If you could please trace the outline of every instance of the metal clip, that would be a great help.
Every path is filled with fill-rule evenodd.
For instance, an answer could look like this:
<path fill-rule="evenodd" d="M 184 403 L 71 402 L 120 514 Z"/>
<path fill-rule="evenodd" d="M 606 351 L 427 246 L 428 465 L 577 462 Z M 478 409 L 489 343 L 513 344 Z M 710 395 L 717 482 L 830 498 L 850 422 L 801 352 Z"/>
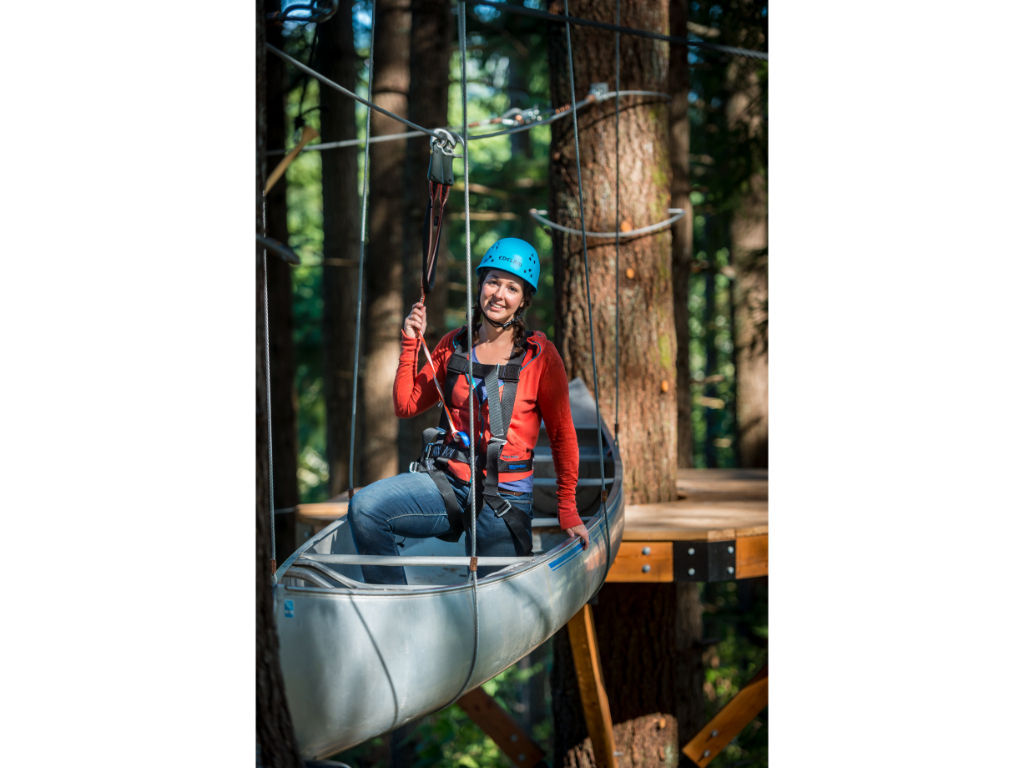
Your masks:
<path fill-rule="evenodd" d="M 454 183 L 454 175 L 452 165 L 452 159 L 454 155 L 455 140 L 451 133 L 442 128 L 437 128 L 434 132 L 430 142 L 431 148 L 431 156 L 428 171 L 428 180 L 449 187 Z"/>
<path fill-rule="evenodd" d="M 609 92 L 607 82 L 597 82 L 590 85 L 589 95 L 594 96 L 596 100 L 600 101 L 608 97 Z"/>

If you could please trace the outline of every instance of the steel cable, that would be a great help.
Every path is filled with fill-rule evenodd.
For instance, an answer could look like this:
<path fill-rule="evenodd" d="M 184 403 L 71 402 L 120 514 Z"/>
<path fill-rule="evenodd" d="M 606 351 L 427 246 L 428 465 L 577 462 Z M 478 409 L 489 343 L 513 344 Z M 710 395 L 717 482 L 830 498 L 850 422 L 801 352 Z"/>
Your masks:
<path fill-rule="evenodd" d="M 604 582 L 610 567 L 611 559 L 610 535 L 606 500 L 607 494 L 605 483 L 605 461 L 603 443 L 603 431 L 600 404 L 600 394 L 595 345 L 592 302 L 591 297 L 589 262 L 586 235 L 582 239 L 588 315 L 590 348 L 597 424 L 597 443 L 601 485 L 601 502 L 602 518 L 606 548 L 604 574 L 601 581 Z M 569 72 L 569 86 L 573 107 L 573 128 L 579 199 L 579 212 L 582 231 L 586 233 L 582 173 L 581 166 L 574 77 L 574 68 L 569 17 L 568 0 L 565 0 L 564 10 Z"/>
<path fill-rule="evenodd" d="M 363 177 L 361 207 L 361 229 L 357 291 L 356 322 L 354 349 L 353 378 L 350 418 L 349 464 L 348 469 L 348 494 L 350 501 L 354 494 L 354 486 L 355 442 L 361 332 L 365 254 L 367 238 L 367 215 L 370 169 L 369 140 L 364 147 Z M 376 17 L 374 0 L 371 5 L 371 23 L 368 62 L 367 96 L 372 96 L 374 68 L 374 44 Z M 365 136 L 369 139 L 371 131 L 371 113 L 369 100 L 356 99 L 367 105 L 365 125 Z"/>

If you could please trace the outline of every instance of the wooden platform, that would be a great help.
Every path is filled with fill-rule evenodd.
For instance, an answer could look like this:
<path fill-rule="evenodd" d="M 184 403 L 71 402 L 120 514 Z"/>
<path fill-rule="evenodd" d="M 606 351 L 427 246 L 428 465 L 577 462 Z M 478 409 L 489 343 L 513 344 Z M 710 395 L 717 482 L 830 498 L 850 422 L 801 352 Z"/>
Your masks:
<path fill-rule="evenodd" d="M 722 469 L 688 469 L 679 471 L 677 482 L 678 500 L 668 502 L 626 506 L 623 542 L 607 578 L 611 582 L 718 581 L 767 575 L 768 569 L 768 470 Z"/>

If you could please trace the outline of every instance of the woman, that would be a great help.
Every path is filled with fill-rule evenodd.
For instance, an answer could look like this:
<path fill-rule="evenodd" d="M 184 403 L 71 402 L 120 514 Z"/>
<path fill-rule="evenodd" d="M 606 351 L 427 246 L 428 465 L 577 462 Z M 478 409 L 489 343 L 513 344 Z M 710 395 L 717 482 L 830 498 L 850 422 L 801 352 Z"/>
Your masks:
<path fill-rule="evenodd" d="M 477 473 L 477 555 L 482 556 L 528 555 L 531 545 L 533 454 L 543 418 L 551 446 L 556 476 L 559 524 L 571 538 L 579 536 L 585 549 L 590 537 L 576 509 L 575 490 L 578 478 L 578 448 L 572 419 L 564 364 L 553 344 L 541 332 L 528 332 L 522 316 L 538 286 L 539 262 L 533 246 L 518 238 L 501 238 L 487 251 L 476 272 L 480 283 L 472 324 L 474 424 L 470 425 L 466 327 L 444 335 L 424 366 L 416 373 L 420 340 L 427 327 L 424 303 L 416 302 L 402 325 L 401 353 L 393 393 L 396 416 L 414 417 L 437 403 L 442 389 L 452 423 L 443 423 L 444 429 L 429 430 L 432 448 L 413 471 L 372 483 L 354 495 L 348 514 L 359 553 L 398 556 L 396 537 L 436 537 L 454 540 L 471 526 L 469 443 L 460 444 L 458 433 L 476 438 L 475 450 L 481 471 Z M 364 577 L 371 583 L 406 583 L 402 567 L 363 565 Z M 497 569 L 480 568 L 480 576 Z"/>

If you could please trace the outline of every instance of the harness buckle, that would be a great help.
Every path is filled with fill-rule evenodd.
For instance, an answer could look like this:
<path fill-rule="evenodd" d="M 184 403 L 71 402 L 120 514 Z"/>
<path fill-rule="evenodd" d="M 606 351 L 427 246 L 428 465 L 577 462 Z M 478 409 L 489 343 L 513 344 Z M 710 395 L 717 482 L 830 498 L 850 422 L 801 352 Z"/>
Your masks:
<path fill-rule="evenodd" d="M 512 506 L 507 500 L 500 496 L 497 496 L 487 500 L 489 505 L 494 509 L 496 517 L 500 519 L 504 517 L 508 512 L 512 510 Z M 501 509 L 495 509 L 494 506 L 494 499 L 500 502 Z"/>

